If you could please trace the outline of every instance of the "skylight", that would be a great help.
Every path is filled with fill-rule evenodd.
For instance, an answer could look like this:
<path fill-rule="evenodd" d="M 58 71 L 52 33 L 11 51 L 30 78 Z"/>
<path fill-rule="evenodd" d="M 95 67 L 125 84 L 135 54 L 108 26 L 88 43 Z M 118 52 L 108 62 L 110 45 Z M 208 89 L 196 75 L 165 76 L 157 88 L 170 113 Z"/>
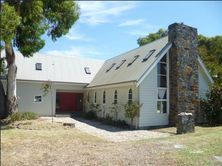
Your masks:
<path fill-rule="evenodd" d="M 42 63 L 36 63 L 35 65 L 35 69 L 38 70 L 42 70 Z"/>
<path fill-rule="evenodd" d="M 120 68 L 126 61 L 125 59 L 123 60 L 122 60 L 120 64 L 116 67 L 116 70 Z"/>
<path fill-rule="evenodd" d="M 148 54 L 144 57 L 142 62 L 143 62 L 147 61 L 150 57 L 155 51 L 155 49 L 151 49 L 153 50 L 150 50 Z"/>
<path fill-rule="evenodd" d="M 116 63 L 114 63 L 105 71 L 108 72 L 114 67 Z"/>
<path fill-rule="evenodd" d="M 136 60 L 139 56 L 140 55 L 138 55 L 134 56 L 134 57 L 130 63 L 128 63 L 128 66 L 132 65 Z"/>
<path fill-rule="evenodd" d="M 91 74 L 91 72 L 89 67 L 84 67 L 84 69 L 86 74 Z"/>

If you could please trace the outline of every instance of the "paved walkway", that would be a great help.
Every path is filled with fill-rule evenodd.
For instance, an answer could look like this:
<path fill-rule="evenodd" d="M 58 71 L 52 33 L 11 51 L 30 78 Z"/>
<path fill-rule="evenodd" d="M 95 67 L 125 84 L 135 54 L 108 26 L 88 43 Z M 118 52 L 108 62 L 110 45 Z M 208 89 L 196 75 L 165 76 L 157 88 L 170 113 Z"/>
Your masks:
<path fill-rule="evenodd" d="M 92 121 L 79 118 L 74 119 L 67 117 L 55 117 L 53 118 L 54 122 L 71 123 L 75 123 L 75 128 L 92 135 L 99 137 L 108 141 L 117 142 L 129 141 L 146 139 L 153 138 L 166 137 L 170 135 L 171 134 L 158 132 L 157 131 L 143 130 L 126 130 L 115 127 L 109 126 L 110 125 L 105 125 L 99 122 Z M 41 117 L 41 119 L 43 119 L 51 121 L 51 117 Z"/>

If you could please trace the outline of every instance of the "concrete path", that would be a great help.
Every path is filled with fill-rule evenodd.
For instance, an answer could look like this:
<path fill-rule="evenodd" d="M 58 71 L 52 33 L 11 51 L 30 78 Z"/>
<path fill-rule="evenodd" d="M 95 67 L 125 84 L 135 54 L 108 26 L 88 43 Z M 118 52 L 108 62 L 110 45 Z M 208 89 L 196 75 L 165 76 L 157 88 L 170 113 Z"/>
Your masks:
<path fill-rule="evenodd" d="M 129 141 L 146 139 L 163 137 L 167 137 L 171 135 L 167 133 L 156 132 L 158 131 L 142 130 L 126 130 L 111 126 L 102 124 L 103 123 L 87 120 L 80 118 L 73 119 L 69 117 L 53 117 L 54 122 L 71 123 L 75 123 L 75 128 L 92 135 L 99 137 L 108 141 L 117 142 Z M 46 120 L 51 121 L 52 118 L 50 117 L 41 117 L 41 119 L 45 119 Z"/>

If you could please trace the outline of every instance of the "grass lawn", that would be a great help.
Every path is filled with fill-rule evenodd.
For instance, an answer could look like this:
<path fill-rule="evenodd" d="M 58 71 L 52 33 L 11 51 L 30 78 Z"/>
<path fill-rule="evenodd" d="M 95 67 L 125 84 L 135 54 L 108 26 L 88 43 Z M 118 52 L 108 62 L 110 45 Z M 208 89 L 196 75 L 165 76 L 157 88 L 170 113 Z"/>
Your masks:
<path fill-rule="evenodd" d="M 28 127 L 23 129 L 11 128 L 3 127 L 1 133 L 1 165 L 49 165 L 97 165 L 222 165 L 214 156 L 222 156 L 222 127 L 215 127 L 211 128 L 205 127 L 196 127 L 196 132 L 191 134 L 181 135 L 173 135 L 166 138 L 150 139 L 138 141 L 114 143 L 105 141 L 93 136 L 84 133 L 76 129 L 59 126 L 47 125 L 47 127 L 41 126 L 39 128 L 35 126 L 35 130 L 31 130 Z M 162 132 L 175 132 L 175 128 L 166 128 L 158 130 Z M 29 126 L 30 122 L 26 124 Z"/>

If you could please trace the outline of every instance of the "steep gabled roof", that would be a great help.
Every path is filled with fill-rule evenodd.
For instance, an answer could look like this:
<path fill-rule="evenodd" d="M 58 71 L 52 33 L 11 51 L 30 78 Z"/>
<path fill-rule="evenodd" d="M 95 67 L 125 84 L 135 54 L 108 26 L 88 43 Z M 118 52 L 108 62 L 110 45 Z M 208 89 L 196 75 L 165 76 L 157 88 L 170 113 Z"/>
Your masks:
<path fill-rule="evenodd" d="M 145 45 L 110 59 L 106 61 L 105 62 L 99 71 L 91 82 L 87 87 L 94 87 L 98 86 L 114 84 L 119 83 L 131 82 L 133 81 L 138 82 L 141 78 L 153 65 L 159 58 L 160 60 L 160 56 L 164 54 L 168 51 L 172 44 L 168 43 L 168 38 L 167 36 L 162 38 Z M 145 62 L 144 59 L 149 53 L 151 54 Z M 118 67 L 125 59 L 125 62 L 118 68 Z M 152 55 L 150 51 L 154 53 Z M 138 55 L 137 59 L 135 56 L 137 56 Z M 155 50 L 154 52 L 151 50 Z M 130 65 L 128 64 L 133 63 Z M 116 69 L 117 66 L 118 69 Z M 135 60 L 134 62 L 132 61 Z"/>
<path fill-rule="evenodd" d="M 72 56 L 52 55 L 41 55 L 37 54 L 30 58 L 24 58 L 20 53 L 16 52 L 16 63 L 18 67 L 17 80 L 21 80 L 42 81 L 46 81 L 50 80 L 54 82 L 78 83 L 82 83 L 86 84 L 90 83 L 93 78 L 98 71 L 101 67 L 103 63 L 103 61 L 84 58 Z M 36 70 L 36 63 L 41 63 L 42 65 L 42 70 Z M 91 74 L 86 74 L 85 67 L 89 67 L 89 69 Z"/>

